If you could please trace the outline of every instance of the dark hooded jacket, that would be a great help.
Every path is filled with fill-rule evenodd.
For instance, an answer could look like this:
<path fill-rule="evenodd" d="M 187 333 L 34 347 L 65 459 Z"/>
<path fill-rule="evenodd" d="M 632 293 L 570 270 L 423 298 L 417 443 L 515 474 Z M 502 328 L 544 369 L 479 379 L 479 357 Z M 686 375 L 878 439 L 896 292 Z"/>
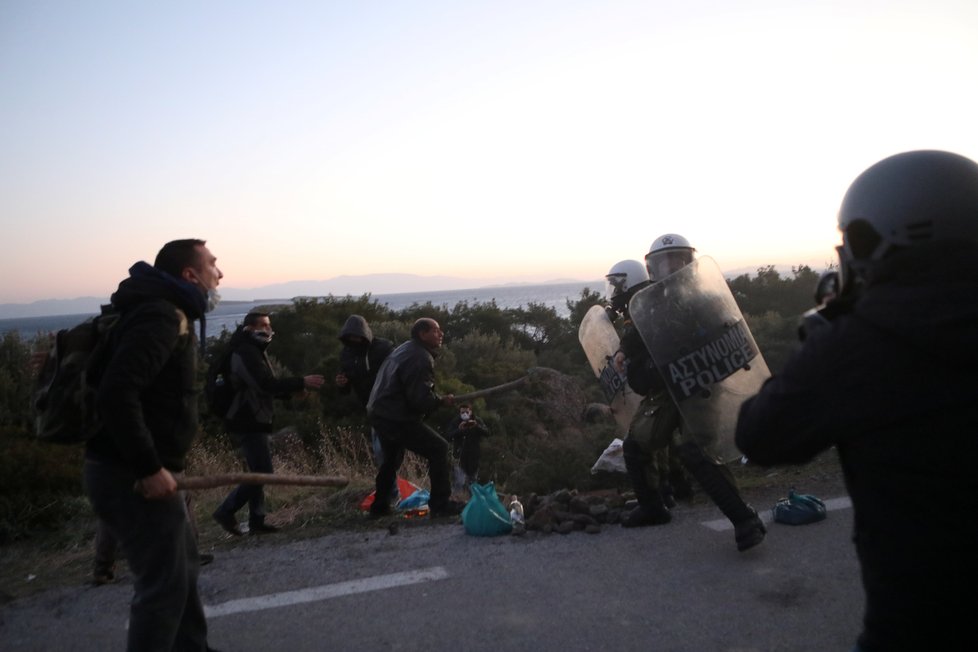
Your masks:
<path fill-rule="evenodd" d="M 978 373 L 978 247 L 969 244 L 913 246 L 882 261 L 852 312 L 811 333 L 800 351 L 741 408 L 736 433 L 737 446 L 754 462 L 762 465 L 803 463 L 830 446 L 836 446 L 854 509 L 854 536 L 867 598 L 861 646 L 866 650 L 978 649 L 978 630 L 970 624 L 977 605 L 973 592 L 978 581 L 978 504 Z"/>
<path fill-rule="evenodd" d="M 365 318 L 359 315 L 351 315 L 346 321 L 338 337 L 344 345 L 340 355 L 340 371 L 350 380 L 347 385 L 339 389 L 340 393 L 347 393 L 352 390 L 361 404 L 365 408 L 369 399 L 372 388 L 382 363 L 393 350 L 393 342 L 384 338 L 375 338 Z M 365 339 L 361 342 L 355 342 L 350 339 L 351 334 Z"/>
<path fill-rule="evenodd" d="M 305 386 L 303 377 L 276 378 L 266 352 L 269 343 L 256 340 L 249 331 L 239 328 L 228 343 L 232 350 L 231 361 L 231 379 L 236 393 L 225 421 L 226 429 L 232 433 L 267 433 L 273 431 L 274 398 L 286 398 L 303 390 Z"/>
<path fill-rule="evenodd" d="M 381 366 L 367 405 L 368 416 L 390 421 L 421 422 L 425 415 L 441 405 L 442 399 L 434 390 L 434 357 L 425 345 L 417 339 L 412 339 L 397 347 L 387 358 Z"/>
<path fill-rule="evenodd" d="M 130 277 L 123 281 L 111 298 L 111 305 L 122 314 L 111 332 L 109 343 L 109 356 L 102 371 L 96 400 L 97 410 L 104 426 L 87 444 L 87 456 L 130 468 L 137 477 L 150 476 L 164 467 L 171 471 L 183 471 L 186 455 L 197 432 L 197 394 L 195 388 L 197 356 L 196 339 L 188 321 L 202 318 L 207 300 L 197 287 L 151 266 L 143 261 L 130 268 Z"/>

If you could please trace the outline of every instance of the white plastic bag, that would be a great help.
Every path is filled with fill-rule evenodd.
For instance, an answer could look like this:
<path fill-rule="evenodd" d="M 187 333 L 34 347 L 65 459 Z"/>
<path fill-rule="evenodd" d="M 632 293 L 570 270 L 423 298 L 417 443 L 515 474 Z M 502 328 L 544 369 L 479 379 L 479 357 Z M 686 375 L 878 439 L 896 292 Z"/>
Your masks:
<path fill-rule="evenodd" d="M 595 474 L 602 471 L 626 473 L 626 469 L 623 456 L 623 440 L 619 438 L 615 438 L 603 452 L 591 469 L 591 473 Z"/>

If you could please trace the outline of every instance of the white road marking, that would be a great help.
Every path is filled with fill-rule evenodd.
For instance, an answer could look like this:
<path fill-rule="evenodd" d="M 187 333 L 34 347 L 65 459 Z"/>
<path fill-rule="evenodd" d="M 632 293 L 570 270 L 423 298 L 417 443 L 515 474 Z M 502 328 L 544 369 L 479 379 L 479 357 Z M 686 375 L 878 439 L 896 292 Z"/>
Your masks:
<path fill-rule="evenodd" d="M 823 501 L 826 507 L 826 511 L 831 511 L 851 508 L 852 504 L 849 497 L 841 497 Z M 702 525 L 714 531 L 724 531 L 733 529 L 733 524 L 727 518 L 703 522 Z M 771 509 L 760 511 L 759 516 L 765 524 L 770 524 L 773 520 Z"/>
<path fill-rule="evenodd" d="M 448 571 L 443 567 L 437 566 L 430 568 L 372 577 L 291 591 L 235 600 L 204 607 L 206 618 L 213 618 L 238 613 L 250 612 L 318 601 L 354 594 L 444 579 L 448 577 Z"/>

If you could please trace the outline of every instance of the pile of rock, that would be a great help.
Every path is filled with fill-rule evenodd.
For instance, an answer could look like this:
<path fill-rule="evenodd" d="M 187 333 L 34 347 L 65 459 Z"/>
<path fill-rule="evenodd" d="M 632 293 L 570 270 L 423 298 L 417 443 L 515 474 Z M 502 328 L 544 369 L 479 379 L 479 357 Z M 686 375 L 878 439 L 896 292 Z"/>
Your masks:
<path fill-rule="evenodd" d="M 619 524 L 624 511 L 629 508 L 627 497 L 614 490 L 580 493 L 575 490 L 563 489 L 547 495 L 539 496 L 535 494 L 528 495 L 523 502 L 526 529 L 546 533 L 568 534 L 575 531 L 583 531 L 590 534 L 600 533 L 603 525 Z M 507 497 L 502 501 L 508 506 L 512 497 Z"/>

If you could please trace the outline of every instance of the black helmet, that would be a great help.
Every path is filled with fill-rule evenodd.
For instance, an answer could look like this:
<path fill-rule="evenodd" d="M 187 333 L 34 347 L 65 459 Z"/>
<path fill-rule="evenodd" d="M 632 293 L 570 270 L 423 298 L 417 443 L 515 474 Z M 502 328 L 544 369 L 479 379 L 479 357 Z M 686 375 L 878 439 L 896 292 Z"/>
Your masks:
<path fill-rule="evenodd" d="M 862 173 L 850 186 L 843 200 L 838 217 L 839 228 L 843 234 L 843 244 L 838 249 L 840 258 L 843 290 L 848 289 L 853 282 L 863 279 L 871 267 L 895 248 L 908 247 L 927 242 L 947 240 L 978 242 L 978 163 L 956 154 L 942 151 L 913 151 L 894 155 L 875 164 Z"/>

